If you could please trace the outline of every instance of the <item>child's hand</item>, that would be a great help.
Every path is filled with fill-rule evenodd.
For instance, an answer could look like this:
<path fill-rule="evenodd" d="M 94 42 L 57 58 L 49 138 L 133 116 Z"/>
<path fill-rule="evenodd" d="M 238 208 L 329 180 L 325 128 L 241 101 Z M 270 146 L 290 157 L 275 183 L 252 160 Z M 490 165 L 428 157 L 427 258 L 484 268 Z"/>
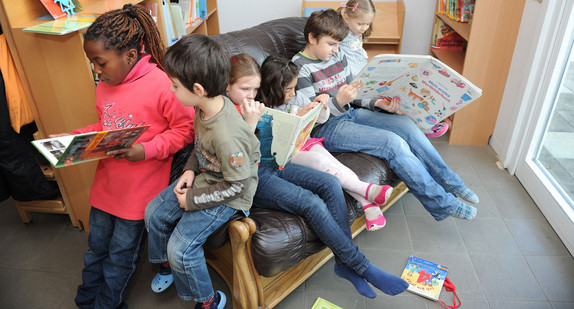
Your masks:
<path fill-rule="evenodd" d="M 243 103 L 240 107 L 241 113 L 243 118 L 250 127 L 255 130 L 255 128 L 263 112 L 264 108 L 264 104 L 257 101 L 251 100 L 244 98 Z"/>
<path fill-rule="evenodd" d="M 396 97 L 390 101 L 386 99 L 380 99 L 375 102 L 375 106 L 380 108 L 390 113 L 395 113 L 400 115 L 405 113 L 403 111 L 399 109 L 400 105 L 400 103 L 399 105 L 400 99 Z"/>
<path fill-rule="evenodd" d="M 64 136 L 71 135 L 71 133 L 61 133 L 57 134 L 49 134 L 48 137 L 51 138 L 60 137 Z"/>
<path fill-rule="evenodd" d="M 324 105 L 324 109 L 327 109 L 328 103 L 330 96 L 327 94 L 321 94 L 316 97 L 315 96 L 314 102 L 318 102 Z"/>
<path fill-rule="evenodd" d="M 296 114 L 296 115 L 300 117 L 304 115 L 314 108 L 317 104 L 320 104 L 320 102 L 316 101 L 315 101 L 308 103 L 308 104 L 299 110 Z"/>
<path fill-rule="evenodd" d="M 189 212 L 188 204 L 187 206 L 186 196 L 188 189 L 192 187 L 193 180 L 195 175 L 192 170 L 186 170 L 179 179 L 174 189 L 174 193 L 175 193 L 179 203 L 180 207 Z"/>
<path fill-rule="evenodd" d="M 352 83 L 351 84 L 343 85 L 339 90 L 336 97 L 338 103 L 341 107 L 349 103 L 354 100 L 357 96 L 358 95 L 358 91 L 364 86 L 364 82 L 360 81 L 356 81 Z"/>
<path fill-rule="evenodd" d="M 131 162 L 135 162 L 146 159 L 145 158 L 145 150 L 143 145 L 141 144 L 134 144 L 130 147 L 109 151 L 107 154 L 114 157 L 116 159 L 125 159 Z"/>

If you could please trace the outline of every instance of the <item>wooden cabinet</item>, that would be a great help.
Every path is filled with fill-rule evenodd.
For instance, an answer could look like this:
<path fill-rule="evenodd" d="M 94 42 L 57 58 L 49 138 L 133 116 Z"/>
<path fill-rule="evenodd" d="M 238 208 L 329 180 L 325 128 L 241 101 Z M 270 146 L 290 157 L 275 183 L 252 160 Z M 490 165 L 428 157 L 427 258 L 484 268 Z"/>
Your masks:
<path fill-rule="evenodd" d="M 68 132 L 96 122 L 98 118 L 95 108 L 95 85 L 90 64 L 83 51 L 83 30 L 64 35 L 40 34 L 22 31 L 21 29 L 47 21 L 37 19 L 49 13 L 39 0 L 0 0 L 0 22 L 32 108 L 40 137 L 45 137 L 49 134 Z M 90 207 L 88 199 L 95 171 L 96 161 L 79 165 L 56 169 L 54 176 L 59 186 L 64 203 L 72 208 L 77 221 L 72 223 L 80 229 L 88 229 L 88 222 Z M 135 4 L 157 3 L 159 12 L 161 8 L 161 0 L 82 0 L 83 12 L 100 13 L 119 8 L 128 3 Z M 216 0 L 208 0 L 210 18 L 197 24 L 192 32 L 206 32 L 210 34 L 218 33 Z M 165 38 L 165 29 L 161 25 L 163 21 L 158 17 L 159 30 Z"/>
<path fill-rule="evenodd" d="M 367 52 L 370 58 L 383 53 L 400 53 L 405 12 L 405 5 L 403 0 L 391 1 L 375 1 L 373 3 L 376 9 L 376 14 L 373 23 L 373 30 L 370 36 L 364 41 L 363 46 Z M 337 9 L 341 6 L 341 1 L 311 1 L 303 0 L 303 16 L 306 16 L 306 10 L 312 10 L 318 8 L 328 8 Z"/>
<path fill-rule="evenodd" d="M 198 21 L 192 24 L 186 31 L 188 34 L 193 33 L 197 33 L 207 35 L 215 35 L 219 34 L 219 21 L 217 9 L 217 4 L 216 0 L 206 0 L 207 8 L 207 19 Z"/>
<path fill-rule="evenodd" d="M 451 27 L 467 41 L 466 51 L 430 50 L 431 54 L 460 73 L 484 91 L 482 97 L 455 113 L 453 122 L 450 132 L 449 143 L 454 144 L 481 145 L 488 144 L 490 137 L 493 133 L 512 58 L 523 11 L 525 0 L 508 1 L 490 0 L 476 0 L 473 19 L 471 23 L 463 23 L 451 20 L 447 16 L 436 13 L 434 18 L 440 18 L 443 22 Z"/>

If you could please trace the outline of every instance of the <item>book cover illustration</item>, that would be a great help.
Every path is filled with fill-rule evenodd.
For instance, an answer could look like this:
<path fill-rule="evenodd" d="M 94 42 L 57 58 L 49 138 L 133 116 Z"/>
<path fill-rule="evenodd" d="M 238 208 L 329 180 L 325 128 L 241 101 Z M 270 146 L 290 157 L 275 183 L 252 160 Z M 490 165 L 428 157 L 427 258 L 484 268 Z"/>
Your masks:
<path fill-rule="evenodd" d="M 443 285 L 448 271 L 448 267 L 420 258 L 411 255 L 400 277 L 409 283 L 408 291 L 436 301 L 438 300 Z"/>
<path fill-rule="evenodd" d="M 131 146 L 149 126 L 144 126 L 122 129 L 87 133 L 50 138 L 32 141 L 33 145 L 39 150 L 54 167 L 58 168 L 109 157 L 106 152 Z"/>
<path fill-rule="evenodd" d="M 292 155 L 302 147 L 306 142 L 323 107 L 322 103 L 318 105 L 301 117 L 278 110 L 265 107 L 261 119 L 257 125 L 260 134 L 261 164 L 271 168 L 283 168 L 290 159 Z"/>
<path fill-rule="evenodd" d="M 336 305 L 320 297 L 319 296 L 311 309 L 343 309 L 343 308 Z"/>
<path fill-rule="evenodd" d="M 85 28 L 89 27 L 96 19 L 100 14 L 88 13 L 80 13 L 67 17 L 61 18 L 47 22 L 34 26 L 29 27 L 22 29 L 23 31 L 47 34 L 59 35 L 63 35 Z"/>
<path fill-rule="evenodd" d="M 431 48 L 435 49 L 448 50 L 463 50 L 466 44 L 466 40 L 456 32 L 452 28 L 446 24 L 439 18 L 437 18 L 435 26 L 433 40 L 431 44 Z"/>
<path fill-rule="evenodd" d="M 74 15 L 82 10 L 82 6 L 78 0 L 40 0 L 44 6 L 55 20 L 64 17 Z"/>
<path fill-rule="evenodd" d="M 359 80 L 365 82 L 365 86 L 359 92 L 357 99 L 387 98 L 385 99 L 398 98 L 400 102 L 400 108 L 409 117 L 425 132 L 444 119 L 475 100 L 482 95 L 482 90 L 476 86 L 452 69 L 434 57 L 426 55 L 413 55 L 381 54 L 374 57 L 358 74 L 354 81 Z"/>

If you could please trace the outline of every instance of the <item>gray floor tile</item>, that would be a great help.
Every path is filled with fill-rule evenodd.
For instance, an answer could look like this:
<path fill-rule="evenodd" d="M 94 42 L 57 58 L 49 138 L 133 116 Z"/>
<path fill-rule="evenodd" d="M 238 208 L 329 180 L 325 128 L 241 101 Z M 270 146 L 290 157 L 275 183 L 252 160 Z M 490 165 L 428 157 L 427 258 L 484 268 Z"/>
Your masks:
<path fill-rule="evenodd" d="M 355 296 L 355 294 L 344 294 L 332 292 L 328 292 L 320 293 L 311 292 L 305 295 L 305 307 L 283 307 L 286 308 L 303 308 L 310 309 L 319 297 L 320 297 L 336 305 L 345 309 L 366 309 L 366 297 Z"/>
<path fill-rule="evenodd" d="M 489 191 L 493 189 L 488 189 L 484 187 L 468 187 L 476 193 L 480 200 L 478 204 L 472 206 L 477 208 L 478 212 L 477 214 L 477 218 L 496 217 L 502 217 L 498 209 L 491 199 Z"/>
<path fill-rule="evenodd" d="M 384 228 L 380 230 L 372 232 L 364 232 L 358 235 L 355 239 L 362 250 L 373 249 L 384 249 L 409 251 L 413 250 L 409 231 L 406 222 L 405 216 L 401 214 L 397 215 L 392 215 L 385 211 L 386 223 Z"/>
<path fill-rule="evenodd" d="M 538 220 L 526 219 L 506 219 L 507 224 L 516 242 L 524 255 L 567 255 L 568 251 L 553 229 L 546 220 L 543 218 Z"/>
<path fill-rule="evenodd" d="M 307 294 L 303 291 L 295 291 L 290 294 L 273 309 L 281 309 L 302 308 L 311 308 L 313 304 L 311 304 L 307 306 L 305 304 L 305 294 Z"/>
<path fill-rule="evenodd" d="M 561 301 L 574 302 L 574 277 L 571 276 L 574 274 L 574 259 L 570 256 L 525 256 L 526 260 L 545 293 L 547 297 L 550 301 Z"/>
<path fill-rule="evenodd" d="M 502 217 L 507 218 L 536 219 L 542 219 L 543 215 L 542 214 L 534 202 L 528 194 L 523 188 L 503 188 L 493 189 L 489 188 L 489 194 L 495 206 L 496 206 Z"/>
<path fill-rule="evenodd" d="M 450 217 L 439 222 L 430 216 L 425 217 L 413 216 L 407 216 L 407 223 L 411 236 L 413 248 L 417 252 L 440 253 L 466 253 L 466 248 L 456 225 L 455 220 L 462 220 Z"/>
<path fill-rule="evenodd" d="M 549 302 L 539 301 L 490 301 L 490 305 L 492 309 L 552 309 L 552 308 Z"/>
<path fill-rule="evenodd" d="M 546 297 L 529 267 L 529 266 L 521 255 L 471 255 L 471 258 L 481 284 L 488 300 L 515 300 L 538 301 L 547 301 Z"/>
<path fill-rule="evenodd" d="M 521 252 L 507 226 L 505 222 L 502 218 L 489 218 L 477 217 L 471 221 L 456 220 L 456 222 L 460 231 L 462 238 L 469 253 L 513 254 L 520 254 Z"/>
<path fill-rule="evenodd" d="M 434 304 L 435 302 L 409 292 L 405 292 L 401 294 L 396 296 L 381 295 L 374 299 L 366 299 L 366 308 L 369 309 L 414 309 L 412 308 L 421 309 L 426 309 L 428 304 Z"/>
<path fill-rule="evenodd" d="M 570 309 L 574 308 L 574 302 L 550 302 L 552 306 L 553 309 Z"/>

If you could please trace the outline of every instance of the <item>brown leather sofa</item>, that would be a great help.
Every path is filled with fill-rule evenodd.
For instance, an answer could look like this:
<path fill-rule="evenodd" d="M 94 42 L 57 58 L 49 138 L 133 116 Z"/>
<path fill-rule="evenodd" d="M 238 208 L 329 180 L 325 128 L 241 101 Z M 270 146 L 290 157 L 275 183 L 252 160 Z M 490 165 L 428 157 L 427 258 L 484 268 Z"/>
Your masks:
<path fill-rule="evenodd" d="M 272 308 L 317 270 L 332 257 L 331 251 L 320 242 L 301 217 L 283 212 L 252 207 L 249 218 L 237 215 L 211 237 L 205 247 L 208 264 L 223 278 L 232 292 L 233 308 Z M 233 55 L 240 53 L 248 53 L 260 63 L 270 54 L 278 54 L 290 58 L 304 47 L 305 43 L 303 33 L 306 17 L 293 17 L 270 21 L 251 28 L 213 36 L 219 42 Z M 395 188 L 391 200 L 385 207 L 383 212 L 409 190 L 392 172 L 385 161 L 368 155 L 357 153 L 336 153 L 335 156 L 344 164 L 356 172 L 362 180 L 377 183 L 392 184 Z M 359 204 L 346 194 L 349 216 L 349 221 L 354 237 L 365 228 L 363 213 Z"/>

